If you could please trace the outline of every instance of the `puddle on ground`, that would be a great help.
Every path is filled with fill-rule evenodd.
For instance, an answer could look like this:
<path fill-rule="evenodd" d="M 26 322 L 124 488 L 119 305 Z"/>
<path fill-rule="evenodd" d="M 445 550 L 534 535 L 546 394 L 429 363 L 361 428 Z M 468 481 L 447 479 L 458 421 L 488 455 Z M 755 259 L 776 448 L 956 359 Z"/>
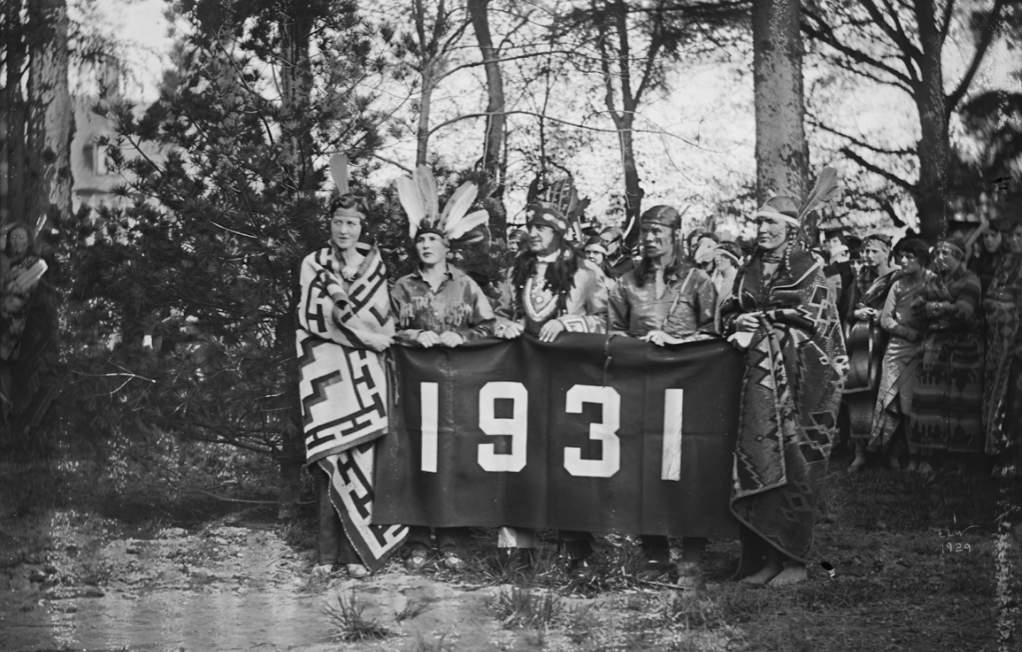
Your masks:
<path fill-rule="evenodd" d="M 84 650 L 230 650 L 308 648 L 331 643 L 331 624 L 323 612 L 324 596 L 304 595 L 282 590 L 268 592 L 264 589 L 258 592 L 224 591 L 203 592 L 179 590 L 159 591 L 143 595 L 111 594 L 100 597 L 42 601 L 29 610 L 5 614 L 0 625 L 0 648 L 8 650 L 67 649 Z"/>

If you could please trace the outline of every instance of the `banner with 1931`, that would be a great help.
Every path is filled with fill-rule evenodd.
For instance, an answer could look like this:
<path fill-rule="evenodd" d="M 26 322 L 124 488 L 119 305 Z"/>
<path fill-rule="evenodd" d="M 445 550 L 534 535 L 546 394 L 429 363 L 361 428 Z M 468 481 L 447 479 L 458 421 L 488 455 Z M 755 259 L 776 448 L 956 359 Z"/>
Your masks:
<path fill-rule="evenodd" d="M 389 432 L 380 445 L 376 462 L 374 522 L 416 525 L 493 527 L 507 525 L 532 528 L 730 538 L 738 532 L 728 506 L 743 357 L 717 340 L 662 348 L 630 338 L 564 333 L 551 345 L 525 336 L 511 341 L 484 340 L 456 348 L 392 348 L 397 372 L 393 376 Z"/>

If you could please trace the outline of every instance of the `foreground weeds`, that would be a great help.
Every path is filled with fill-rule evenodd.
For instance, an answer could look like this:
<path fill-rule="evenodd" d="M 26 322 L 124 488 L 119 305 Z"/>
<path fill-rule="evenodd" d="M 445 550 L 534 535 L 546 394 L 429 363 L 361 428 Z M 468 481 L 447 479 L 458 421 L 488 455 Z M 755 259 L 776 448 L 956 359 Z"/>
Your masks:
<path fill-rule="evenodd" d="M 354 642 L 378 640 L 392 635 L 391 631 L 377 620 L 365 615 L 366 606 L 359 601 L 353 590 L 347 599 L 341 594 L 337 594 L 335 602 L 326 604 L 324 610 L 336 630 L 335 640 L 346 642 Z"/>

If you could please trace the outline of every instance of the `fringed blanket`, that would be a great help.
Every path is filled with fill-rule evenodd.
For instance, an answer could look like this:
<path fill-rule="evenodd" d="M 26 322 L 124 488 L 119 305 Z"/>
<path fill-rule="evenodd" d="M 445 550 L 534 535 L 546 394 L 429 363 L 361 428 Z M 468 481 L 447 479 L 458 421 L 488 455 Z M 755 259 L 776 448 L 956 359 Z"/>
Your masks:
<path fill-rule="evenodd" d="M 984 301 L 987 346 L 983 400 L 983 422 L 985 430 L 985 451 L 989 454 L 1000 454 L 1013 443 L 1013 439 L 1022 440 L 1022 432 L 1015 429 L 1017 425 L 1009 425 L 1007 408 L 1013 397 L 1018 401 L 1019 373 L 1022 368 L 1022 274 L 1022 255 L 1008 253 L 999 263 Z"/>
<path fill-rule="evenodd" d="M 912 398 L 907 438 L 910 452 L 926 454 L 932 451 L 943 451 L 961 453 L 984 452 L 984 437 L 980 420 L 983 392 L 983 339 L 977 328 L 981 292 L 979 278 L 962 267 L 947 278 L 933 278 L 921 291 L 920 302 L 947 302 L 954 308 L 927 320 L 927 332 L 922 341 L 911 390 Z"/>
<path fill-rule="evenodd" d="M 307 463 L 316 463 L 329 476 L 331 501 L 343 524 L 345 533 L 368 568 L 375 570 L 399 546 L 408 532 L 403 526 L 371 524 L 373 492 L 372 485 L 373 440 L 385 435 L 388 423 L 386 411 L 387 381 L 383 356 L 366 347 L 375 337 L 394 334 L 394 322 L 390 315 L 385 269 L 378 250 L 360 243 L 359 252 L 365 257 L 357 270 L 345 270 L 332 249 L 325 248 L 306 257 L 302 264 L 297 351 L 299 358 L 299 388 L 306 441 Z"/>
<path fill-rule="evenodd" d="M 763 277 L 761 259 L 755 257 L 743 270 L 736 287 L 736 295 L 722 308 L 726 327 L 741 313 L 755 312 L 760 318 L 760 328 L 749 342 L 742 393 L 739 432 L 734 459 L 731 510 L 739 521 L 786 556 L 804 562 L 811 547 L 817 492 L 826 473 L 836 422 L 836 415 L 847 366 L 841 327 L 831 290 L 824 277 L 821 263 L 805 252 L 797 251 L 791 253 L 789 266 L 780 268 L 774 278 Z"/>

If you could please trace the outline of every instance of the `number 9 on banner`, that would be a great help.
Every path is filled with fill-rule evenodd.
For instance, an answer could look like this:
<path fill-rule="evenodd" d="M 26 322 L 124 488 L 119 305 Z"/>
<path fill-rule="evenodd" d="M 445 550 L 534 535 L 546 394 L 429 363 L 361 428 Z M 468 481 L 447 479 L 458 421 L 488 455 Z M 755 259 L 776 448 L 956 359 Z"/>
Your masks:
<path fill-rule="evenodd" d="M 501 381 L 493 381 L 485 384 L 481 389 L 479 395 L 479 426 L 483 433 L 490 436 L 510 436 L 510 453 L 497 453 L 495 443 L 479 444 L 477 459 L 479 466 L 490 472 L 518 472 L 525 468 L 527 460 L 527 436 L 528 394 L 527 389 L 521 382 Z M 512 415 L 506 418 L 496 417 L 494 413 L 497 399 L 512 400 Z"/>

